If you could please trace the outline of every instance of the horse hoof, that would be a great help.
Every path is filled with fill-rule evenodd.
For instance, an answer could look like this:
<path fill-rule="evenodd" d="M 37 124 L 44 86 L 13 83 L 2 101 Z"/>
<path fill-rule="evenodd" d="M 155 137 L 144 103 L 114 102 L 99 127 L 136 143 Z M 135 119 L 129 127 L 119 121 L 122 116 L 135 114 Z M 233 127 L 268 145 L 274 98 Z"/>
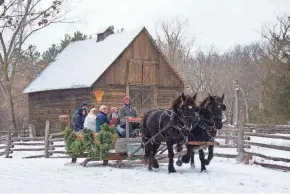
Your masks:
<path fill-rule="evenodd" d="M 159 167 L 158 161 L 155 159 L 153 161 L 153 168 L 158 169 Z"/>
<path fill-rule="evenodd" d="M 173 168 L 169 168 L 168 170 L 170 175 L 171 172 L 172 173 L 176 173 L 176 171 L 174 167 Z"/>
<path fill-rule="evenodd" d="M 207 172 L 207 169 L 206 168 L 202 168 L 201 171 L 202 172 Z"/>
<path fill-rule="evenodd" d="M 178 172 L 175 170 L 171 170 L 173 171 L 169 171 L 169 174 Z"/>
<path fill-rule="evenodd" d="M 182 163 L 188 164 L 190 161 L 190 157 L 186 155 L 182 156 L 178 158 L 182 161 Z"/>
<path fill-rule="evenodd" d="M 176 164 L 177 166 L 181 167 L 182 165 L 182 161 L 178 160 L 177 159 Z"/>

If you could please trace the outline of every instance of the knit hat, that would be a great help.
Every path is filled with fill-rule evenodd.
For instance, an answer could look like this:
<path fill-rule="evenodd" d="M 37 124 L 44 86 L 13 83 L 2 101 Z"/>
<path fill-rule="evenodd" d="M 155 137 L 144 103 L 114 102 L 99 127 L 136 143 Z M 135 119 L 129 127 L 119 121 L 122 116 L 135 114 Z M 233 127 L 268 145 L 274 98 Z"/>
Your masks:
<path fill-rule="evenodd" d="M 130 100 L 130 97 L 129 96 L 125 96 L 124 99 L 124 101 L 129 100 Z"/>

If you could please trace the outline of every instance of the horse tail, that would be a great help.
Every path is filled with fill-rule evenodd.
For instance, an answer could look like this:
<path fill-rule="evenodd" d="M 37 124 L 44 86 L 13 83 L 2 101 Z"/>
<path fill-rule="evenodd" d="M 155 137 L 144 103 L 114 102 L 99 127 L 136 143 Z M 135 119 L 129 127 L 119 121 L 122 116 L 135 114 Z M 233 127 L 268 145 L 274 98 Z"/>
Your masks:
<path fill-rule="evenodd" d="M 144 147 L 144 143 L 148 140 L 149 136 L 149 131 L 147 123 L 147 121 L 150 115 L 155 111 L 157 110 L 152 109 L 154 110 L 150 110 L 145 113 L 142 119 L 141 125 L 142 133 L 142 141 L 141 146 Z"/>

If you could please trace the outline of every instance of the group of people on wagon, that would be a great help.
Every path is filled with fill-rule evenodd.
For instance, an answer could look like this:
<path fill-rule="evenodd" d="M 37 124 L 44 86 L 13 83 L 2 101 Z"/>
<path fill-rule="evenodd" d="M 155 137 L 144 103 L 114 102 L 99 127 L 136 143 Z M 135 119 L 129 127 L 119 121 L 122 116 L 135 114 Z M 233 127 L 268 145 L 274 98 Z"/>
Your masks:
<path fill-rule="evenodd" d="M 77 132 L 81 132 L 85 128 L 95 132 L 99 132 L 101 130 L 101 126 L 105 123 L 117 128 L 118 133 L 119 137 L 126 137 L 126 116 L 133 117 L 138 117 L 138 113 L 136 109 L 130 104 L 131 100 L 129 96 L 124 96 L 124 105 L 118 110 L 116 106 L 111 107 L 110 113 L 108 113 L 108 109 L 106 105 L 101 105 L 98 111 L 94 106 L 87 113 L 88 107 L 87 103 L 83 103 L 82 106 L 75 111 L 72 117 L 72 125 L 73 129 Z M 130 132 L 134 136 L 138 136 L 138 129 L 140 128 L 140 124 L 136 123 L 130 123 L 129 126 Z"/>

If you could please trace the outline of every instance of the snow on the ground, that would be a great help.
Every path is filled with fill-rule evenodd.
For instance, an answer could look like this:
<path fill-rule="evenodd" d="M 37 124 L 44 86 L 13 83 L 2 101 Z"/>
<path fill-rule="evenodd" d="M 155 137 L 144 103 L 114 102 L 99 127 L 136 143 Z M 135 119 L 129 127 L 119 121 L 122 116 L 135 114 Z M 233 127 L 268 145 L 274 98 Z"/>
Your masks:
<path fill-rule="evenodd" d="M 150 193 L 154 192 L 173 193 L 212 192 L 210 193 L 223 192 L 237 192 L 241 193 L 246 192 L 261 192 L 265 193 L 274 192 L 290 192 L 290 188 L 289 181 L 290 177 L 288 173 L 266 169 L 262 167 L 253 165 L 236 164 L 233 160 L 214 158 L 211 164 L 207 167 L 208 173 L 200 173 L 200 163 L 196 162 L 197 169 L 191 169 L 188 164 L 181 167 L 176 167 L 177 173 L 171 174 L 167 174 L 167 166 L 161 166 L 159 172 L 149 172 L 145 167 L 136 167 L 132 169 L 119 169 L 97 165 L 97 162 L 88 163 L 88 167 L 65 165 L 71 160 L 67 159 L 8 159 L 0 158 L 0 181 L 1 183 L 0 192 L 42 192 L 71 192 L 112 193 Z"/>
<path fill-rule="evenodd" d="M 234 160 L 215 157 L 207 168 L 209 173 L 200 173 L 200 162 L 197 153 L 195 156 L 195 162 L 197 169 L 191 169 L 186 163 L 181 167 L 175 166 L 177 173 L 169 175 L 167 171 L 167 164 L 161 166 L 159 172 L 150 172 L 142 166 L 131 169 L 122 168 L 118 169 L 110 167 L 103 167 L 97 162 L 90 162 L 86 168 L 80 166 L 64 165 L 70 162 L 70 159 L 46 159 L 42 158 L 38 159 L 22 159 L 22 157 L 34 155 L 43 155 L 45 151 L 28 151 L 22 152 L 14 151 L 11 159 L 0 157 L 0 180 L 1 184 L 0 189 L 0 193 L 5 192 L 86 192 L 119 193 L 160 192 L 164 193 L 215 192 L 263 192 L 267 193 L 272 192 L 290 192 L 290 187 L 289 183 L 290 177 L 289 173 L 268 169 L 255 165 L 236 164 Z M 251 151 L 274 157 L 290 157 L 290 152 L 259 147 L 255 146 L 251 146 Z M 275 139 L 251 137 L 251 142 L 263 143 L 288 146 L 289 140 L 275 140 Z M 220 153 L 237 154 L 236 148 L 215 148 L 214 153 Z M 254 157 L 255 161 L 266 163 L 290 166 L 288 163 L 265 160 L 258 157 Z M 16 146 L 13 148 L 40 148 L 45 146 Z M 55 142 L 54 145 L 63 145 L 64 142 Z M 218 138 L 219 143 L 224 145 L 224 140 Z M 64 148 L 54 148 L 58 151 L 65 150 Z M 65 156 L 62 154 L 55 154 L 52 156 Z M 37 142 L 42 144 L 42 141 Z M 78 162 L 83 161 L 79 159 Z"/>

